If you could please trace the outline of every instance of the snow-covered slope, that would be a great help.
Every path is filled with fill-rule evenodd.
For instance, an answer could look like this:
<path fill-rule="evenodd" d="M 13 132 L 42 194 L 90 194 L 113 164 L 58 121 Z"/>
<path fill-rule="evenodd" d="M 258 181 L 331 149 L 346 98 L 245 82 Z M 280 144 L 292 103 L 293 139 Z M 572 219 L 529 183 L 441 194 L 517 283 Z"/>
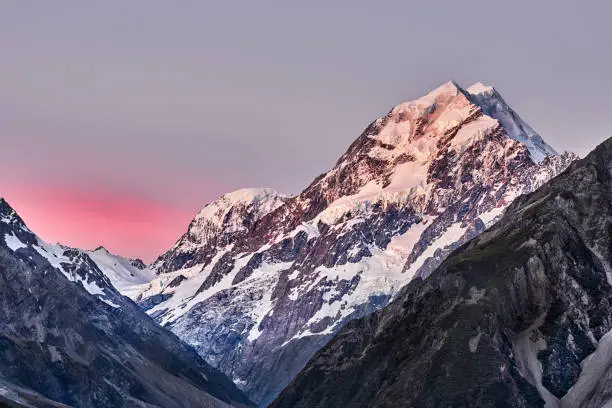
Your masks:
<path fill-rule="evenodd" d="M 115 288 L 123 295 L 134 299 L 141 293 L 140 285 L 147 284 L 153 279 L 154 275 L 148 267 L 139 259 L 129 259 L 110 253 L 105 247 L 99 247 L 91 251 L 83 251 L 87 254 L 110 281 Z"/>
<path fill-rule="evenodd" d="M 479 234 L 502 214 L 505 207 L 519 195 L 532 191 L 561 171 L 576 157 L 570 154 L 558 155 L 514 113 L 493 89 L 478 85 L 465 90 L 450 81 L 423 97 L 394 107 L 387 115 L 372 122 L 330 171 L 318 177 L 295 198 L 265 193 L 262 206 L 259 194 L 232 193 L 228 197 L 247 197 L 243 200 L 223 198 L 203 209 L 177 244 L 152 265 L 158 277 L 145 287 L 139 302 L 148 313 L 196 348 L 207 361 L 233 378 L 253 400 L 265 405 L 292 379 L 308 360 L 345 322 L 385 306 L 414 275 L 425 277 L 457 246 Z"/>

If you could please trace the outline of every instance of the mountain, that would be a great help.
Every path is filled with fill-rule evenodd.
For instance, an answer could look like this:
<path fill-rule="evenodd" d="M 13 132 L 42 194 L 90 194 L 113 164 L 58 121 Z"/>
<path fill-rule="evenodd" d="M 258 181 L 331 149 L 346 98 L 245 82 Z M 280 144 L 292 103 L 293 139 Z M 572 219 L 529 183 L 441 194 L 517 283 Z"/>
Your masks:
<path fill-rule="evenodd" d="M 153 279 L 154 275 L 142 260 L 126 258 L 111 253 L 105 248 L 101 246 L 91 251 L 82 251 L 89 257 L 111 282 L 112 286 L 118 290 L 122 295 L 134 298 L 138 296 L 140 292 L 140 285 L 148 284 Z"/>
<path fill-rule="evenodd" d="M 415 278 L 385 310 L 347 324 L 337 336 L 312 359 L 304 370 L 270 407 L 274 408 L 327 407 L 528 407 L 577 408 L 608 407 L 612 401 L 612 181 L 612 139 L 608 139 L 582 160 L 572 164 L 568 170 L 535 192 L 517 199 L 497 224 L 453 253 L 428 279 Z"/>
<path fill-rule="evenodd" d="M 154 262 L 152 269 L 159 273 L 170 272 L 209 262 L 211 257 L 216 253 L 216 248 L 228 246 L 247 233 L 259 219 L 281 206 L 289 198 L 269 189 L 244 188 L 224 195 L 217 200 L 207 205 L 198 213 L 190 224 L 188 230 L 179 240 L 170 251 L 163 255 Z"/>
<path fill-rule="evenodd" d="M 154 407 L 248 407 L 252 404 L 225 376 L 204 362 L 193 349 L 180 341 L 175 335 L 160 327 L 135 304 L 116 290 L 107 276 L 85 252 L 67 247 L 47 244 L 34 234 L 5 200 L 0 199 L 0 404 L 14 406 Z"/>
<path fill-rule="evenodd" d="M 240 190 L 206 206 L 195 218 L 185 235 L 151 266 L 157 276 L 141 294 L 139 304 L 155 319 L 193 346 L 206 361 L 231 377 L 250 398 L 265 407 L 295 376 L 306 363 L 346 322 L 385 307 L 414 276 L 427 277 L 451 251 L 488 228 L 517 196 L 534 190 L 564 169 L 576 157 L 570 154 L 557 155 L 503 100 L 495 89 L 478 84 L 466 90 L 450 81 L 420 99 L 400 104 L 368 126 L 328 172 L 318 177 L 297 196 L 282 196 L 270 190 Z"/>

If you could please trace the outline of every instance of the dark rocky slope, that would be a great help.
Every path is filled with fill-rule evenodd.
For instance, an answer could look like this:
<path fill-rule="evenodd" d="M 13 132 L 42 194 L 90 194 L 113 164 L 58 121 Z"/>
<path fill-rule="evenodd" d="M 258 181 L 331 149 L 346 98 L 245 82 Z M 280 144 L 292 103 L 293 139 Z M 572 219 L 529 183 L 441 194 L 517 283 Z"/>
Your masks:
<path fill-rule="evenodd" d="M 535 407 L 599 408 L 612 400 L 612 226 L 612 139 L 608 139 L 584 159 L 573 163 L 568 170 L 535 192 L 517 199 L 495 226 L 457 250 L 426 280 L 418 278 L 412 281 L 388 307 L 370 316 L 348 323 L 335 338 L 316 355 L 296 379 L 270 407 L 275 408 L 326 407 Z"/>
<path fill-rule="evenodd" d="M 248 399 L 222 374 L 209 366 L 188 346 L 171 333 L 160 327 L 128 299 L 119 295 L 89 257 L 81 252 L 63 247 L 62 261 L 54 267 L 51 263 L 57 256 L 46 251 L 45 244 L 28 229 L 21 219 L 5 201 L 0 198 L 0 397 L 0 404 L 10 401 L 13 406 L 62 406 L 58 403 L 83 407 L 209 407 L 250 406 Z"/>

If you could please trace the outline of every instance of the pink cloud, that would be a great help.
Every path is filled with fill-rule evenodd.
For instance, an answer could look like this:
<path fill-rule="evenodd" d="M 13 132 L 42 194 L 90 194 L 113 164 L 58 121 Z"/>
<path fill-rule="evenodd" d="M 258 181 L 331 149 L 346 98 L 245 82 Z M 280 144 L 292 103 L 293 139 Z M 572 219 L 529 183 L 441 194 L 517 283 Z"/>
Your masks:
<path fill-rule="evenodd" d="M 111 189 L 88 189 L 72 187 L 58 187 L 30 185 L 7 185 L 3 183 L 0 192 L 21 216 L 31 229 L 44 239 L 51 242 L 60 242 L 67 245 L 88 249 L 103 245 L 112 252 L 131 257 L 140 257 L 149 262 L 168 249 L 186 229 L 194 214 L 194 209 L 173 205 L 122 191 L 115 191 Z"/>

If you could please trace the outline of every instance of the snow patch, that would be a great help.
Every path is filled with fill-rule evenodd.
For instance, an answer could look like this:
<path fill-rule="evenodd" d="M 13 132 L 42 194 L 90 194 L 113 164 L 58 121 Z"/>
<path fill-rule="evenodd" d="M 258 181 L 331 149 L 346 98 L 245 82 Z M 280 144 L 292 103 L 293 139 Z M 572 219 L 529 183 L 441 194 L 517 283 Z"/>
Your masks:
<path fill-rule="evenodd" d="M 17 236 L 16 237 L 12 231 L 11 234 L 5 234 L 4 239 L 6 244 L 13 252 L 16 251 L 21 248 L 25 248 L 28 246 L 22 242 L 21 241 Z"/>
<path fill-rule="evenodd" d="M 424 264 L 427 259 L 435 255 L 436 250 L 443 249 L 456 242 L 464 235 L 468 227 L 461 227 L 461 221 L 453 224 L 438 238 L 432 242 L 410 266 L 406 273 L 410 280 Z"/>
<path fill-rule="evenodd" d="M 119 308 L 120 306 L 105 298 L 100 297 L 99 299 L 108 305 L 114 308 Z"/>
<path fill-rule="evenodd" d="M 487 212 L 480 214 L 479 218 L 481 219 L 487 228 L 491 227 L 494 223 L 498 221 L 503 214 L 507 206 L 498 206 Z"/>
<path fill-rule="evenodd" d="M 482 82 L 478 82 L 467 88 L 467 92 L 473 95 L 484 94 L 491 94 L 496 91 L 495 90 L 492 86 L 488 86 L 482 83 Z"/>
<path fill-rule="evenodd" d="M 47 347 L 51 357 L 51 362 L 59 362 L 63 361 L 62 356 L 57 347 L 51 345 L 47 346 Z"/>
<path fill-rule="evenodd" d="M 471 353 L 476 353 L 480 339 L 482 335 L 482 332 L 479 331 L 477 335 L 469 339 L 468 343 L 469 349 Z"/>
<path fill-rule="evenodd" d="M 373 256 L 363 258 L 357 263 L 348 263 L 330 268 L 323 266 L 318 267 L 314 272 L 310 280 L 295 288 L 289 293 L 289 299 L 295 300 L 317 287 L 321 279 L 337 283 L 343 280 L 350 282 L 354 277 L 359 276 L 359 284 L 338 300 L 335 288 L 323 294 L 324 304 L 308 321 L 301 330 L 290 340 L 313 335 L 326 335 L 334 333 L 338 325 L 342 323 L 344 319 L 356 311 L 358 307 L 369 302 L 372 296 L 394 296 L 411 278 L 402 272 L 404 266 L 414 246 L 418 241 L 423 232 L 436 217 L 426 216 L 420 223 L 412 225 L 403 235 L 394 236 L 385 250 L 373 245 L 367 246 Z M 327 318 L 332 318 L 333 322 L 322 331 L 312 332 L 309 328 Z"/>
<path fill-rule="evenodd" d="M 86 251 L 87 254 L 110 281 L 115 288 L 123 295 L 129 297 L 133 300 L 137 298 L 143 285 L 152 281 L 155 275 L 149 268 L 140 269 L 133 265 L 130 260 L 117 255 L 112 254 L 103 248 L 100 248 L 93 251 Z"/>
<path fill-rule="evenodd" d="M 482 299 L 483 299 L 486 293 L 486 289 L 482 289 L 480 290 L 475 287 L 471 287 L 469 291 L 470 296 L 471 297 L 466 300 L 466 304 L 472 305 L 476 304 Z"/>
<path fill-rule="evenodd" d="M 582 362 L 582 370 L 576 382 L 570 389 L 566 395 L 561 398 L 561 408 L 567 408 L 580 407 L 586 401 L 607 371 L 612 368 L 612 331 L 608 331 L 600 340 L 595 351 Z"/>
<path fill-rule="evenodd" d="M 539 335 L 538 328 L 545 322 L 546 314 L 544 313 L 526 330 L 518 334 L 516 338 L 513 342 L 513 352 L 521 375 L 536 387 L 545 403 L 545 408 L 559 408 L 559 401 L 542 383 L 542 377 L 543 369 L 541 363 L 538 359 L 537 356 L 540 351 L 546 348 L 546 342 L 544 338 Z"/>
<path fill-rule="evenodd" d="M 273 310 L 272 291 L 267 291 L 261 301 L 257 303 L 255 308 L 252 309 L 251 313 L 251 317 L 253 320 L 253 325 L 247 337 L 248 341 L 253 342 L 260 336 L 262 332 L 259 328 L 260 323 L 262 322 L 266 315 L 271 314 Z M 285 270 L 291 267 L 293 263 L 291 262 L 287 262 L 283 263 L 272 263 L 274 264 L 265 263 L 255 270 L 249 278 L 251 280 L 258 278 L 262 275 L 264 276 L 268 276 L 272 275 L 277 277 L 280 271 Z M 241 282 L 246 286 L 250 285 L 244 282 Z"/>
<path fill-rule="evenodd" d="M 161 324 L 165 325 L 176 320 L 185 314 L 195 306 L 217 293 L 231 287 L 234 278 L 241 268 L 247 264 L 250 257 L 245 257 L 236 259 L 232 270 L 213 286 L 197 294 L 196 293 L 210 274 L 218 261 L 228 250 L 224 250 L 218 252 L 210 263 L 205 267 L 196 275 L 185 281 L 180 285 L 176 289 L 173 296 L 165 302 L 158 304 L 146 312 L 151 315 L 159 311 L 170 310 L 163 317 Z M 176 276 L 183 273 L 180 270 L 173 273 Z"/>

